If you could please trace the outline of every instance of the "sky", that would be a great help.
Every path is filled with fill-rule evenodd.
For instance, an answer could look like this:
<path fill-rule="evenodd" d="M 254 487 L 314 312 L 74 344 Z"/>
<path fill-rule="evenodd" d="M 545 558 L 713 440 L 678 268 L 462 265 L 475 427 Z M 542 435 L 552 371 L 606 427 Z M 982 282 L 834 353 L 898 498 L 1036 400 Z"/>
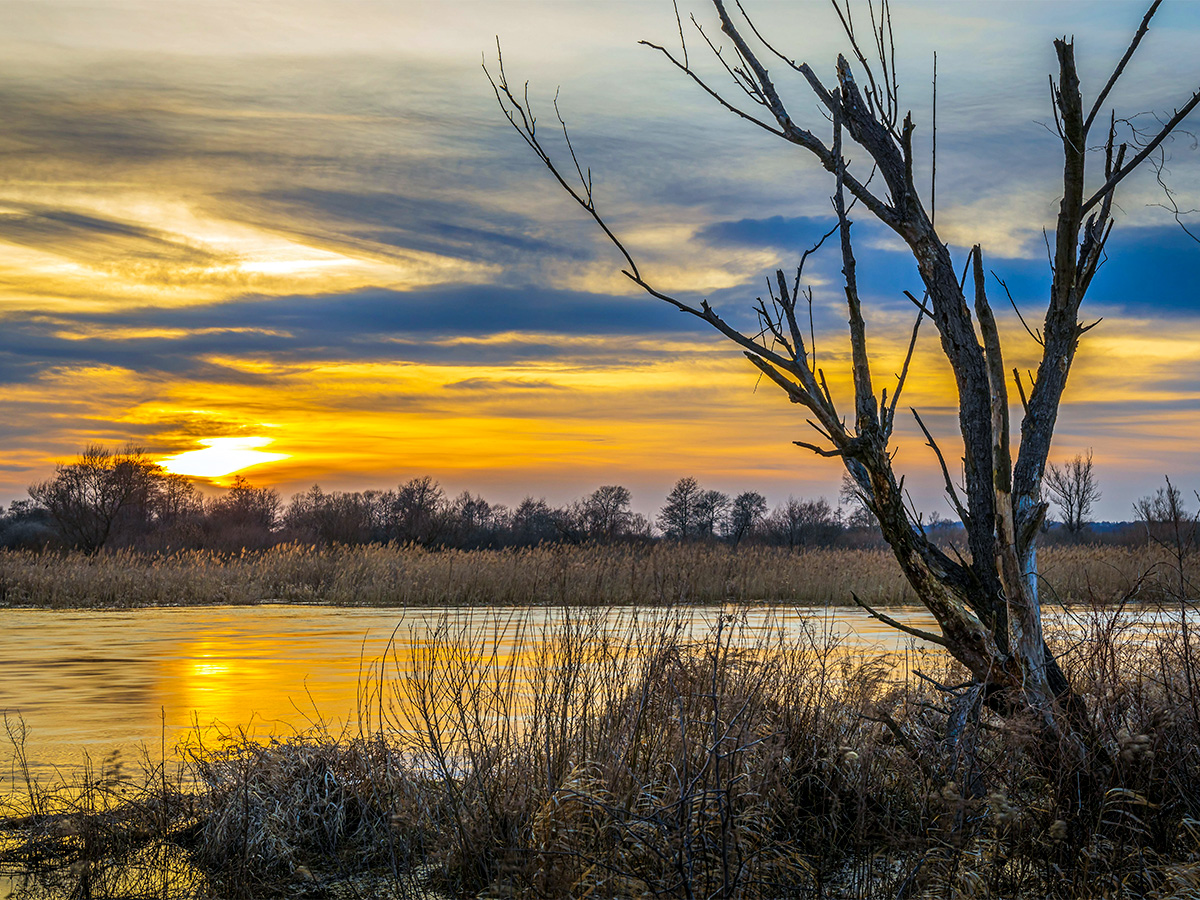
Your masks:
<path fill-rule="evenodd" d="M 512 505 L 528 494 L 562 503 L 609 483 L 629 486 L 637 509 L 654 511 L 675 480 L 688 474 L 719 490 L 836 499 L 841 468 L 791 444 L 814 438 L 802 414 L 715 332 L 637 291 L 620 275 L 621 259 L 502 118 L 481 63 L 495 70 L 498 38 L 510 82 L 524 84 L 556 159 L 554 94 L 580 157 L 593 174 L 598 206 L 656 285 L 694 302 L 707 299 L 734 323 L 752 327 L 751 305 L 776 267 L 787 267 L 830 226 L 830 181 L 802 152 L 732 117 L 639 39 L 678 47 L 679 33 L 670 0 L 407 2 L 5 2 L 0 5 L 0 502 L 16 499 L 88 444 L 135 445 L 211 490 L 238 474 L 288 495 L 318 483 L 328 491 L 389 487 L 420 475 Z M 900 102 L 914 113 L 921 183 L 929 183 L 932 56 L 938 60 L 937 224 L 958 260 L 976 241 L 1031 323 L 1042 318 L 1049 281 L 1044 235 L 1058 209 L 1061 156 L 1047 93 L 1056 36 L 1073 35 L 1087 107 L 1124 49 L 1145 8 L 1117 0 L 1100 3 L 894 3 Z M 1167 475 L 1184 488 L 1200 487 L 1200 245 L 1177 224 L 1151 171 L 1124 183 L 1108 258 L 1087 298 L 1085 317 L 1104 320 L 1082 342 L 1059 421 L 1052 460 L 1092 450 L 1102 493 L 1097 518 L 1120 520 Z M 1111 101 L 1118 114 L 1145 128 L 1200 88 L 1200 2 L 1166 3 Z M 881 385 L 899 368 L 912 318 L 902 291 L 921 292 L 905 250 L 863 211 L 854 225 L 874 369 Z M 760 32 L 828 80 L 843 42 L 828 3 L 748 2 Z M 835 252 L 809 260 L 818 356 L 847 410 L 845 312 Z M 919 410 L 952 460 L 959 454 L 953 387 L 931 327 L 918 344 L 905 402 Z M 918 508 L 947 514 L 935 462 L 909 419 L 897 425 L 896 464 Z M 1200 207 L 1200 153 L 1190 132 L 1166 144 L 1166 179 L 1183 210 Z M 720 43 L 712 6 L 680 2 L 690 58 L 723 90 L 731 87 L 689 17 Z M 772 72 L 802 125 L 828 129 L 805 85 L 778 65 Z M 1009 310 L 1001 319 L 1009 365 L 1034 368 L 1037 348 Z M 1200 213 L 1182 218 L 1200 235 Z"/>

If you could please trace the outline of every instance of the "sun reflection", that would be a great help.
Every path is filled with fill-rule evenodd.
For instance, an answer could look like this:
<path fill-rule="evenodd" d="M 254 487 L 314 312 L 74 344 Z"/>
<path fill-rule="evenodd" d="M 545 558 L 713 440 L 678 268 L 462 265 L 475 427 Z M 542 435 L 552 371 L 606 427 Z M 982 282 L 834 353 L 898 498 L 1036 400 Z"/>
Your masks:
<path fill-rule="evenodd" d="M 169 472 L 189 476 L 215 478 L 265 463 L 289 458 L 288 454 L 272 453 L 257 449 L 273 443 L 273 439 L 264 437 L 230 437 L 204 439 L 199 441 L 206 449 L 185 452 L 161 459 L 161 465 Z"/>
<path fill-rule="evenodd" d="M 229 665 L 205 658 L 192 662 L 192 673 L 195 678 L 209 679 L 227 675 L 230 671 Z M 201 683 L 197 687 L 202 690 L 213 690 L 212 686 Z"/>

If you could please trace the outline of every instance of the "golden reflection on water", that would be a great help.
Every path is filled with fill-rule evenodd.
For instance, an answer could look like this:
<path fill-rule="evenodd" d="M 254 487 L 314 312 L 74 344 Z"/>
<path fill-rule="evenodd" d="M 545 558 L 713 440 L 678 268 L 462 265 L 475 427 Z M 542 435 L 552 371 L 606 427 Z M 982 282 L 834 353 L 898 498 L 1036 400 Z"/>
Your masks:
<path fill-rule="evenodd" d="M 478 673 L 478 683 L 438 685 L 446 704 L 457 691 L 530 691 L 524 660 L 532 659 L 542 631 L 561 611 L 542 609 L 501 610 L 357 609 L 274 605 L 253 607 L 173 608 L 121 611 L 4 610 L 0 624 L 0 708 L 12 723 L 24 722 L 24 751 L 34 774 L 44 778 L 70 773 L 86 756 L 98 764 L 116 752 L 131 765 L 143 751 L 155 759 L 189 739 L 210 745 L 222 735 L 237 731 L 259 739 L 320 725 L 334 732 L 356 729 L 367 674 L 378 673 L 375 663 L 384 658 L 383 676 L 394 685 L 427 669 L 435 644 L 439 667 L 453 657 L 475 664 L 460 668 Z M 773 626 L 798 631 L 804 622 L 843 633 L 850 647 L 881 641 L 880 650 L 897 650 L 906 641 L 854 610 L 751 610 L 743 612 L 747 636 Z M 0 745 L 0 794 L 17 789 L 14 748 Z M 697 638 L 705 634 L 720 610 L 699 608 L 680 613 Z M 633 613 L 620 609 L 603 611 L 605 627 L 620 633 Z M 899 610 L 892 614 L 926 628 L 932 624 L 924 610 Z M 488 673 L 516 672 L 510 685 Z M 404 710 L 394 710 L 390 722 L 403 724 Z M 404 696 L 403 690 L 387 693 L 393 703 Z M 451 627 L 438 632 L 449 614 Z"/>

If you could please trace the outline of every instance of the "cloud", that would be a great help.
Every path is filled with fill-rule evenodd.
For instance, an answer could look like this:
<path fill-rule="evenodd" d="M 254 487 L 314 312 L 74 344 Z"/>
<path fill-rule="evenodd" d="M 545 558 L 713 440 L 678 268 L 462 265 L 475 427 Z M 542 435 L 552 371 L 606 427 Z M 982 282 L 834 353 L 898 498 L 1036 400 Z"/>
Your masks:
<path fill-rule="evenodd" d="M 450 383 L 444 386 L 446 390 L 481 392 L 493 392 L 505 390 L 565 390 L 565 387 L 546 380 L 530 380 L 479 378 L 472 378 Z"/>
<path fill-rule="evenodd" d="M 796 253 L 800 253 L 817 243 L 838 221 L 832 217 L 786 217 L 777 215 L 764 219 L 746 219 L 714 222 L 701 229 L 697 236 L 715 245 L 746 247 L 758 247 L 767 246 Z"/>

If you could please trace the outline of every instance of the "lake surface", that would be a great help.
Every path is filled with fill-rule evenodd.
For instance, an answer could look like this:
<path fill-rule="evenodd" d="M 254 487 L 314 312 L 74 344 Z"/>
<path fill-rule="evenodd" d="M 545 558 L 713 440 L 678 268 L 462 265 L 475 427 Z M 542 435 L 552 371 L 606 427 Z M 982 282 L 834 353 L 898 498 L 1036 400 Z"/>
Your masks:
<path fill-rule="evenodd" d="M 360 685 L 377 660 L 390 655 L 392 673 L 401 673 L 398 657 L 419 652 L 441 627 L 469 637 L 476 651 L 495 647 L 503 654 L 520 653 L 519 643 L 564 616 L 564 611 L 541 608 L 452 610 L 438 609 L 361 609 L 287 605 L 166 608 L 115 611 L 11 609 L 0 612 L 0 703 L 11 737 L 0 733 L 0 794 L 22 789 L 14 739 L 21 740 L 31 773 L 42 780 L 73 773 L 87 756 L 98 770 L 113 763 L 134 764 L 142 752 L 169 757 L 183 738 L 198 735 L 209 741 L 221 732 L 240 728 L 258 739 L 302 731 L 320 720 L 333 730 L 356 727 Z M 910 641 L 855 608 L 831 609 L 739 610 L 739 637 L 746 641 L 774 627 L 799 636 L 807 627 L 841 636 L 844 647 L 897 651 Z M 723 610 L 707 607 L 678 612 L 695 638 L 709 634 Z M 626 608 L 575 613 L 602 616 L 604 628 L 620 632 L 635 614 Z M 899 621 L 937 630 L 925 609 L 888 610 Z M 666 614 L 643 610 L 642 617 Z"/>

